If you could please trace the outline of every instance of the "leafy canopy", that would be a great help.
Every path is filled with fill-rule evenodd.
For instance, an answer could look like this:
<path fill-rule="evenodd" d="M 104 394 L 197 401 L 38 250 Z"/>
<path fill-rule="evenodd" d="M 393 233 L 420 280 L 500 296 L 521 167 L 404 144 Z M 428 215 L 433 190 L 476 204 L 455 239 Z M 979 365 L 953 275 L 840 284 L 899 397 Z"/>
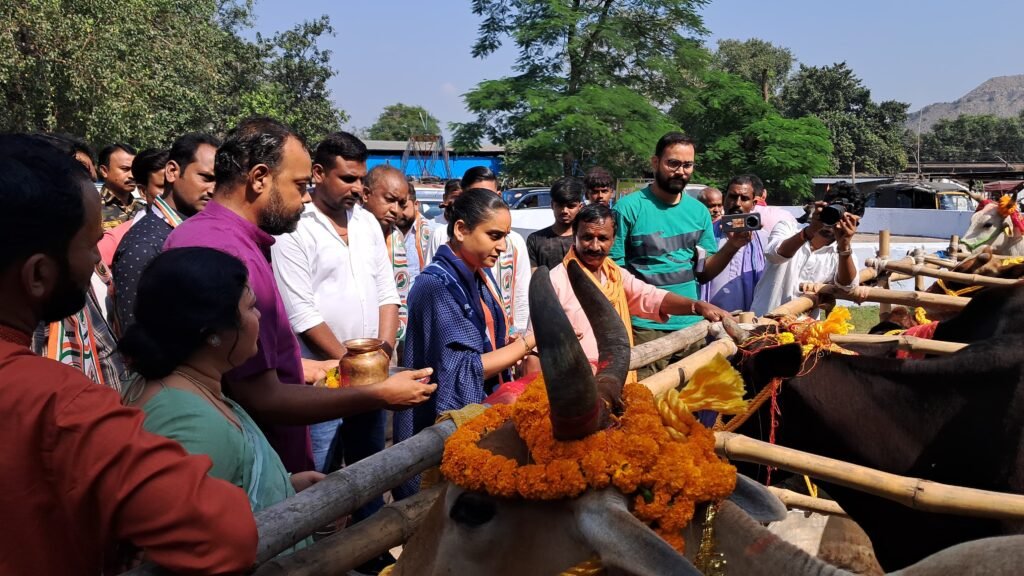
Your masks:
<path fill-rule="evenodd" d="M 474 146 L 484 139 L 507 146 L 507 169 L 514 178 L 551 178 L 600 164 L 623 173 L 642 171 L 661 133 L 675 128 L 661 109 L 651 103 L 668 103 L 689 80 L 687 71 L 704 65 L 707 53 L 683 33 L 698 35 L 706 33 L 697 9 L 707 3 L 703 0 L 473 0 L 473 10 L 482 20 L 472 55 L 483 58 L 497 50 L 507 38 L 517 45 L 516 76 L 482 82 L 465 96 L 468 109 L 478 117 L 474 121 L 455 125 L 455 146 L 464 148 Z"/>
<path fill-rule="evenodd" d="M 0 131 L 64 131 L 83 137 L 99 146 L 118 140 L 142 147 L 166 145 L 179 134 L 197 130 L 221 132 L 247 113 L 265 113 L 293 123 L 300 132 L 312 137 L 336 128 L 346 116 L 334 107 L 324 83 L 335 73 L 326 65 L 330 54 L 316 49 L 316 40 L 331 29 L 325 17 L 254 44 L 238 34 L 251 24 L 252 0 L 119 0 L 115 2 L 70 2 L 59 0 L 26 0 L 0 3 L 0 91 L 6 104 L 0 108 Z"/>
<path fill-rule="evenodd" d="M 761 96 L 765 102 L 772 101 L 787 79 L 796 59 L 788 48 L 775 46 L 764 40 L 753 38 L 745 41 L 735 40 L 720 40 L 712 62 L 717 69 L 730 73 L 760 88 Z"/>
<path fill-rule="evenodd" d="M 397 103 L 386 107 L 372 126 L 368 129 L 368 138 L 382 140 L 407 140 L 412 134 L 440 134 L 440 127 L 437 119 L 421 106 L 412 106 L 401 103 Z"/>
<path fill-rule="evenodd" d="M 824 67 L 812 67 L 801 65 L 799 71 L 785 84 L 781 96 L 781 107 L 786 118 L 796 118 L 811 115 L 822 121 L 829 130 L 833 145 L 833 169 L 841 173 L 855 172 L 878 174 L 896 173 L 903 169 L 907 162 L 902 140 L 908 104 L 895 101 L 876 103 L 870 99 L 870 91 L 844 62 Z"/>
<path fill-rule="evenodd" d="M 721 187 L 735 174 L 756 173 L 770 190 L 773 202 L 799 203 L 813 196 L 812 176 L 830 172 L 832 148 L 827 128 L 816 118 L 809 116 L 796 119 L 783 118 L 774 107 L 763 100 L 759 87 L 736 76 L 723 72 L 709 71 L 700 85 L 683 93 L 671 112 L 672 117 L 698 142 L 697 179 L 716 182 Z"/>

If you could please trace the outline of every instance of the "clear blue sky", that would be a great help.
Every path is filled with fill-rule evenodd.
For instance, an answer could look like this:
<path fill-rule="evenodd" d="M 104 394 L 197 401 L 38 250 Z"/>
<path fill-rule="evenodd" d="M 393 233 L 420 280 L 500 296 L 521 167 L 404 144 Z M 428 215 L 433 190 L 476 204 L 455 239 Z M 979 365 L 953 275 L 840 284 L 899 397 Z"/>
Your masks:
<path fill-rule="evenodd" d="M 886 0 L 865 0 L 855 3 L 822 0 L 734 1 L 713 1 L 701 11 L 710 34 L 704 40 L 713 48 L 718 39 L 747 39 L 754 36 L 791 49 L 799 63 L 820 66 L 845 60 L 872 92 L 874 100 L 895 99 L 911 103 L 911 111 L 933 102 L 953 101 L 990 77 L 1024 73 L 1024 2 L 1001 0 Z M 460 96 L 483 80 L 509 75 L 516 53 L 511 44 L 484 60 L 473 59 L 469 53 L 480 21 L 471 12 L 469 0 L 333 0 L 256 0 L 257 30 L 266 34 L 285 29 L 298 22 L 329 13 L 337 34 L 321 43 L 333 52 L 332 65 L 339 73 L 329 84 L 336 103 L 350 115 L 350 127 L 370 127 L 384 106 L 398 102 L 424 106 L 444 124 L 469 119 Z"/>

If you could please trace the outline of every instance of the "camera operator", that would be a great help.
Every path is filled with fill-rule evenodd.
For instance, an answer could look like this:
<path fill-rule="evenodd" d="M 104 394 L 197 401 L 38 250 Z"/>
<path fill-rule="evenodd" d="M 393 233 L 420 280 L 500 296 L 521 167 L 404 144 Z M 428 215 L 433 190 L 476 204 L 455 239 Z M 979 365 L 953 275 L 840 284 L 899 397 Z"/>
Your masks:
<path fill-rule="evenodd" d="M 722 271 L 713 278 L 701 284 L 700 289 L 701 299 L 728 311 L 743 311 L 750 310 L 755 289 L 764 271 L 766 264 L 764 250 L 768 243 L 770 230 L 761 228 L 739 233 L 751 241 L 739 248 Z M 732 178 L 725 189 L 724 212 L 730 216 L 748 214 L 757 210 L 756 200 L 763 187 L 762 182 L 755 174 L 744 174 Z M 714 222 L 713 229 L 720 250 L 729 240 L 728 230 L 723 226 L 731 219 L 727 216 Z M 698 247 L 699 259 L 697 269 L 702 272 L 705 254 Z"/>
<path fill-rule="evenodd" d="M 782 221 L 772 231 L 765 253 L 768 265 L 755 291 L 751 309 L 758 315 L 763 315 L 799 295 L 799 285 L 804 282 L 833 283 L 843 289 L 853 289 L 858 283 L 858 274 L 852 250 L 852 240 L 865 209 L 864 200 L 854 187 L 843 181 L 832 187 L 821 201 L 809 203 L 805 208 L 807 214 L 797 221 L 810 222 L 805 228 L 799 229 L 790 222 Z"/>

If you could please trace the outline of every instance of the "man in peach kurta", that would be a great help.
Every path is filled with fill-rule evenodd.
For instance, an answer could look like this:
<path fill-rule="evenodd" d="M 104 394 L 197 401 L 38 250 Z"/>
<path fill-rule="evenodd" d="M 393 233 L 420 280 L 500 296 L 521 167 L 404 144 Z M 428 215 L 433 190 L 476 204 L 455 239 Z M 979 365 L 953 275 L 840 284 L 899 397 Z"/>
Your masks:
<path fill-rule="evenodd" d="M 720 320 L 730 314 L 716 306 L 681 296 L 645 283 L 617 265 L 607 256 L 615 239 L 615 221 L 609 208 L 603 204 L 596 203 L 587 206 L 580 211 L 573 223 L 574 244 L 562 263 L 550 271 L 550 281 L 569 320 L 580 335 L 580 343 L 589 360 L 596 363 L 598 356 L 597 342 L 591 326 L 572 290 L 568 277 L 567 266 L 574 261 L 578 262 L 609 299 L 631 334 L 630 316 L 634 316 L 665 323 L 669 315 L 689 314 L 702 316 L 712 322 Z M 629 378 L 635 378 L 635 373 L 631 372 Z"/>

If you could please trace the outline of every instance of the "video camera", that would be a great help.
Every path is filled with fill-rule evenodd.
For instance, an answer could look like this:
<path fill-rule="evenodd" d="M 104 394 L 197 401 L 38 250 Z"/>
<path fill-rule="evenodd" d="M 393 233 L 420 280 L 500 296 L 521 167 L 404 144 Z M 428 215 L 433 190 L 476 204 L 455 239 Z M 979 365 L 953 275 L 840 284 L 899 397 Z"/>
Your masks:
<path fill-rule="evenodd" d="M 750 213 L 730 214 L 723 215 L 721 226 L 723 232 L 734 232 L 757 231 L 762 229 L 761 215 L 755 211 Z"/>

